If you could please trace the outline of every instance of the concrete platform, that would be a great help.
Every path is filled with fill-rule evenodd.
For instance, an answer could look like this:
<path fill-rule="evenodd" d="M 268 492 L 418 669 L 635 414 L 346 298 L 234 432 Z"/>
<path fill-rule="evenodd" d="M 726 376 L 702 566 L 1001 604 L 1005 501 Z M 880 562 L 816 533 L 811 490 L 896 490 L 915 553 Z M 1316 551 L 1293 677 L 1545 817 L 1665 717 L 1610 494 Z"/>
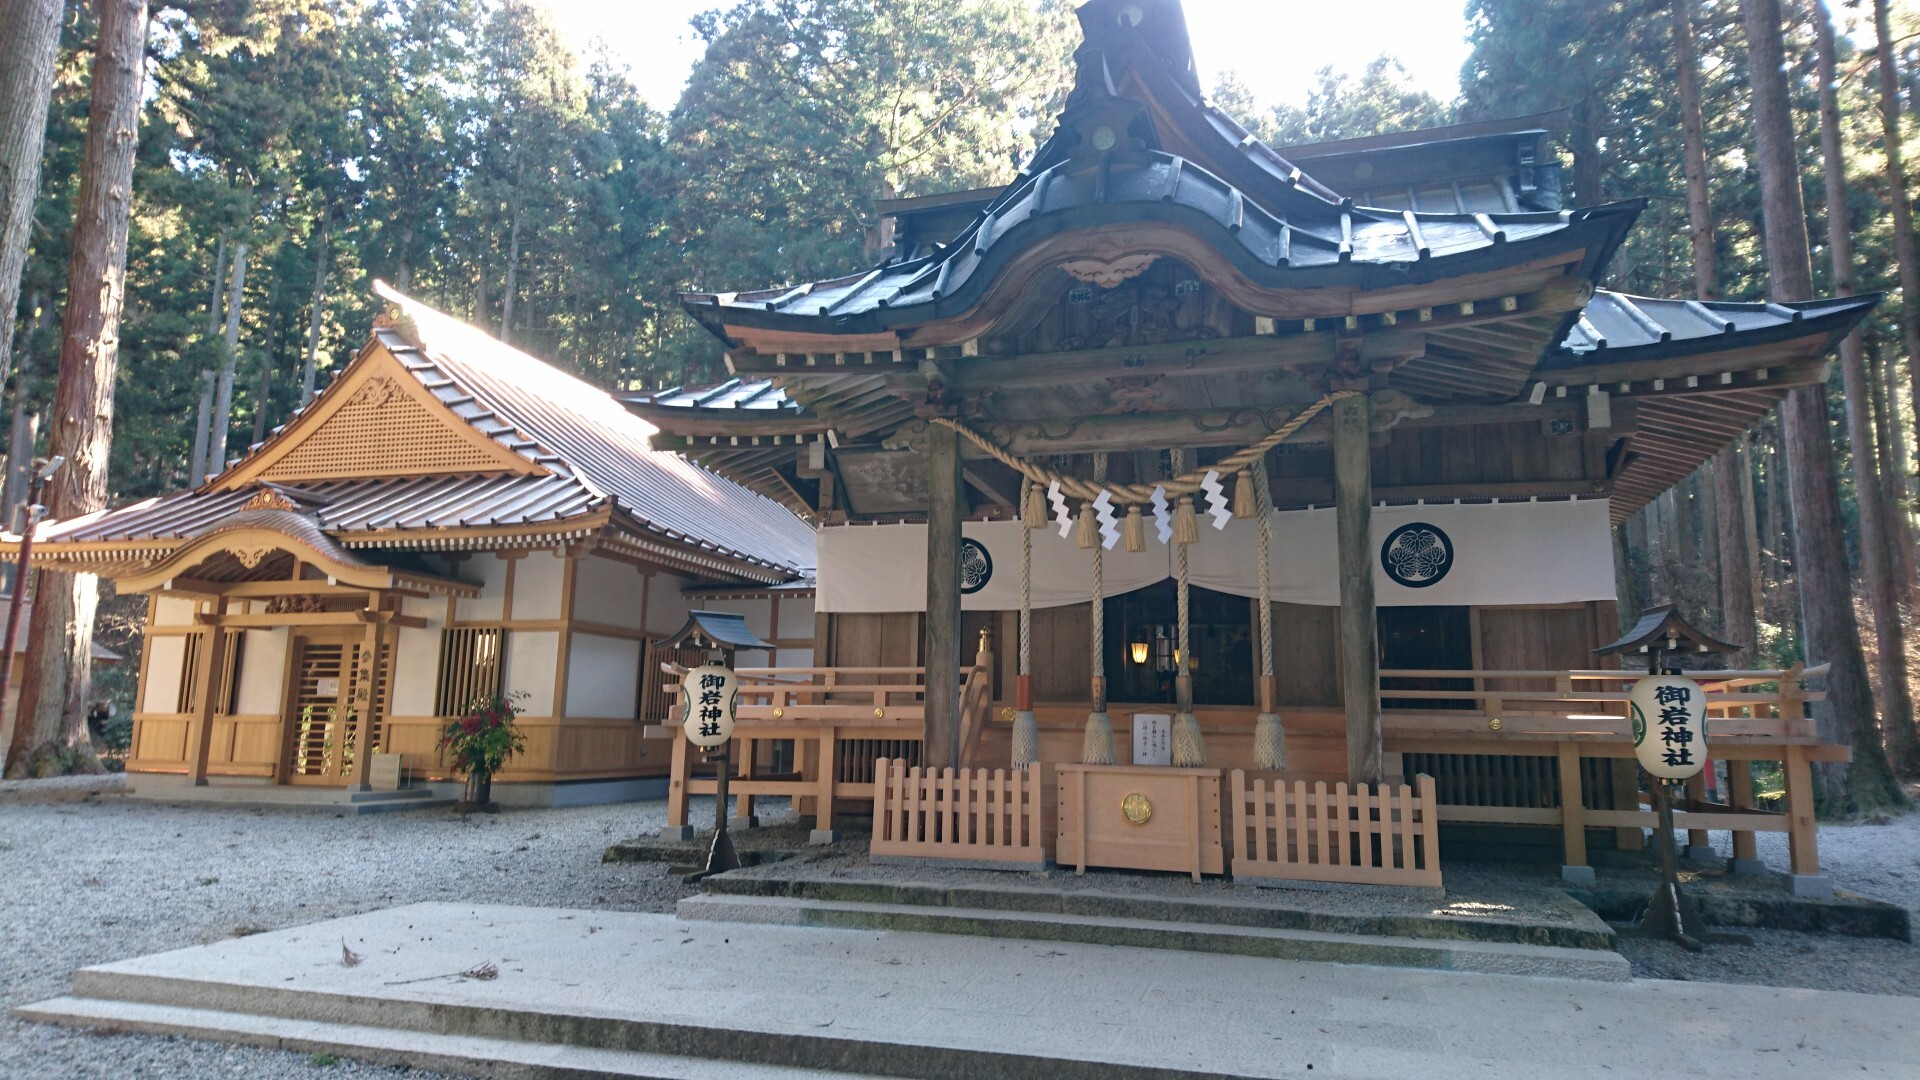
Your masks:
<path fill-rule="evenodd" d="M 1912 999 L 1744 986 L 1651 982 L 1612 983 L 1348 966 L 1056 942 L 680 921 L 664 915 L 420 903 L 91 968 L 77 972 L 73 995 L 15 1010 L 20 1017 L 102 1029 L 154 1031 L 286 1047 L 490 1077 L 647 1076 L 790 1078 L 820 1074 L 1019 1080 L 1168 1080 L 1179 1077 L 1485 1077 L 1687 1075 L 1692 1077 L 1913 1076 L 1920 1052 Z M 466 976 L 490 963 L 497 977 Z"/>
<path fill-rule="evenodd" d="M 133 774 L 124 796 L 133 800 L 174 804 L 205 804 L 243 808 L 308 810 L 359 815 L 450 808 L 457 800 L 436 793 L 431 787 L 419 786 L 387 791 L 360 791 L 347 788 L 212 780 L 205 786 L 190 785 L 184 776 L 153 774 Z"/>

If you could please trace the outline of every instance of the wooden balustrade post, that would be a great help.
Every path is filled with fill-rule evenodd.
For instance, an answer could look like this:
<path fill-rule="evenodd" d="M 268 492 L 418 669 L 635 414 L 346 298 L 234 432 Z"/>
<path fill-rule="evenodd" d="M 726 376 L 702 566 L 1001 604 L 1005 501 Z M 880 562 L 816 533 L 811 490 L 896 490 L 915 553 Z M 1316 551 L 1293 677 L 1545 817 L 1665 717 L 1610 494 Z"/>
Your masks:
<path fill-rule="evenodd" d="M 1687 845 L 1683 856 L 1690 860 L 1712 859 L 1713 855 L 1709 831 L 1705 829 L 1689 829 Z M 1709 758 L 1701 772 L 1688 779 L 1685 788 L 1690 811 L 1697 810 L 1699 804 L 1705 802 L 1707 794 L 1706 770 L 1712 768 L 1712 762 Z"/>
<path fill-rule="evenodd" d="M 1737 830 L 1732 832 L 1732 859 L 1728 867 L 1735 875 L 1762 876 L 1766 873 L 1765 862 L 1758 857 L 1756 835 L 1752 830 Z M 1752 763 L 1746 760 L 1728 760 L 1728 803 L 1733 810 L 1754 810 L 1754 788 L 1751 769 Z"/>
<path fill-rule="evenodd" d="M 1570 741 L 1557 744 L 1558 767 L 1563 837 L 1563 865 L 1561 871 L 1563 880 L 1579 884 L 1593 884 L 1596 880 L 1594 872 L 1588 861 L 1585 827 L 1584 797 L 1578 745 Z"/>
<path fill-rule="evenodd" d="M 733 827 L 744 828 L 753 828 L 758 826 L 753 795 L 744 791 L 734 795 L 736 811 Z M 750 738 L 737 737 L 739 758 L 738 775 L 741 780 L 751 780 L 756 750 L 756 741 Z"/>
<path fill-rule="evenodd" d="M 667 826 L 663 833 L 665 837 L 690 840 L 692 836 L 689 814 L 690 795 L 688 788 L 691 760 L 691 744 L 676 723 L 672 736 L 672 752 L 667 812 Z"/>
<path fill-rule="evenodd" d="M 1804 746 L 1788 744 L 1784 751 L 1783 769 L 1785 777 L 1785 809 L 1789 819 L 1790 887 L 1796 896 L 1832 897 L 1832 884 L 1820 873 L 1814 799 L 1810 765 Z"/>
<path fill-rule="evenodd" d="M 818 741 L 818 770 L 816 778 L 815 825 L 809 836 L 809 844 L 825 845 L 838 842 L 841 837 L 834 824 L 837 762 L 837 728 L 829 722 L 823 724 Z"/>

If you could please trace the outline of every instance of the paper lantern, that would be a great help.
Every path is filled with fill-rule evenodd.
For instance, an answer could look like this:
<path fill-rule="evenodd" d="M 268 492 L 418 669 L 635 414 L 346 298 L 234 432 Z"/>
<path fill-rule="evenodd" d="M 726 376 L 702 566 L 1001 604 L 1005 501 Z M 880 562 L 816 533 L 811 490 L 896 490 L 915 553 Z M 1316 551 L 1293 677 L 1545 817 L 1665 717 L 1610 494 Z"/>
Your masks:
<path fill-rule="evenodd" d="M 1707 757 L 1706 696 L 1701 687 L 1692 680 L 1675 675 L 1655 675 L 1637 681 L 1628 694 L 1633 743 L 1639 763 L 1653 777 L 1671 780 L 1684 780 L 1701 772 Z"/>
<path fill-rule="evenodd" d="M 738 677 L 734 671 L 722 665 L 708 664 L 688 670 L 682 680 L 683 729 L 690 743 L 706 750 L 726 744 L 733 736 Z"/>

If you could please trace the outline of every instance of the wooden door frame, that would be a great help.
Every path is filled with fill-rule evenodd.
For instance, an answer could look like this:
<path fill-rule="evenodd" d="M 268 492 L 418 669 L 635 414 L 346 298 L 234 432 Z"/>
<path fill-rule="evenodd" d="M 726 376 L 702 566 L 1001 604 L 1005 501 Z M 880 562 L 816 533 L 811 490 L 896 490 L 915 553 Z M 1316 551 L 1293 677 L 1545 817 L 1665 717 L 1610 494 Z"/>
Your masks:
<path fill-rule="evenodd" d="M 340 704 L 346 704 L 350 680 L 351 649 L 360 642 L 362 635 L 356 628 L 345 626 L 296 626 L 290 627 L 281 715 L 282 747 L 278 769 L 278 783 L 299 786 L 347 786 L 351 781 L 351 774 L 342 768 L 338 776 L 300 778 L 295 775 L 296 758 L 299 752 L 299 692 L 304 649 L 311 644 L 340 644 L 342 649 Z"/>

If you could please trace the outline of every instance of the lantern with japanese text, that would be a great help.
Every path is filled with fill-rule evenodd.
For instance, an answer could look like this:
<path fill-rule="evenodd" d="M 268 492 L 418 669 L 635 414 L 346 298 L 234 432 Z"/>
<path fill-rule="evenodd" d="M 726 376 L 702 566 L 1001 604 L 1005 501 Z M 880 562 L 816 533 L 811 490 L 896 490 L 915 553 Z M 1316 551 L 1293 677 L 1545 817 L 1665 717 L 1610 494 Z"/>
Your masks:
<path fill-rule="evenodd" d="M 719 664 L 706 664 L 687 670 L 682 681 L 683 730 L 691 744 L 707 749 L 724 745 L 732 738 L 738 677 L 732 669 Z"/>
<path fill-rule="evenodd" d="M 1704 690 L 1690 679 L 1671 674 L 1650 676 L 1635 683 L 1628 694 L 1633 741 L 1638 761 L 1650 776 L 1665 780 L 1683 780 L 1700 773 L 1707 758 L 1706 703 Z"/>

